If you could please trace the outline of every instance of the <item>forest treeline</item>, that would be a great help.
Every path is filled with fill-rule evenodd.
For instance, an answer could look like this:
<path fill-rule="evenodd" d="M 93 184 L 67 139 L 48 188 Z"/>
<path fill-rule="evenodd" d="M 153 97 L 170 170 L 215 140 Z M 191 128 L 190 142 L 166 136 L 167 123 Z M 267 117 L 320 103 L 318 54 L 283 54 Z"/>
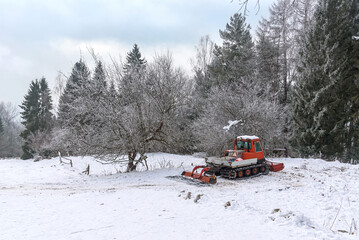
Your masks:
<path fill-rule="evenodd" d="M 244 15 L 236 12 L 219 32 L 223 44 L 214 44 L 208 36 L 202 37 L 196 49 L 197 54 L 193 62 L 193 73 L 190 78 L 181 68 L 174 66 L 170 53 L 156 56 L 150 61 L 141 54 L 140 48 L 136 43 L 127 54 L 125 62 L 113 61 L 107 63 L 102 61 L 100 56 L 94 56 L 95 67 L 92 71 L 83 59 L 76 62 L 60 94 L 58 108 L 54 109 L 50 90 L 45 78 L 33 80 L 21 106 L 22 129 L 12 123 L 8 108 L 0 104 L 0 157 L 18 156 L 20 143 L 23 160 L 39 155 L 45 157 L 61 152 L 73 155 L 94 155 L 108 161 L 123 161 L 129 171 L 135 170 L 138 164 L 145 164 L 146 153 L 156 151 L 180 153 L 206 152 L 210 155 L 219 154 L 230 145 L 235 136 L 243 134 L 260 136 L 267 152 L 277 148 L 287 149 L 289 156 L 319 156 L 328 160 L 337 159 L 347 162 L 359 159 L 359 43 L 358 0 L 279 0 L 270 7 L 270 17 L 261 20 L 253 37 Z M 22 141 L 13 133 L 21 130 Z M 4 142 L 10 146 L 4 148 Z"/>

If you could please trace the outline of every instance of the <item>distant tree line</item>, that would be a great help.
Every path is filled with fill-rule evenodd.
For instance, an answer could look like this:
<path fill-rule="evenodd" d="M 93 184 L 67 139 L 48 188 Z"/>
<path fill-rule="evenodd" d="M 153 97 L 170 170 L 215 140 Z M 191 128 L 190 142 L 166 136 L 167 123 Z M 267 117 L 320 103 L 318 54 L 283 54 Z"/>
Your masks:
<path fill-rule="evenodd" d="M 22 129 L 21 124 L 17 121 L 18 112 L 16 106 L 8 103 L 8 104 L 1 102 L 0 105 L 0 158 L 19 157 L 21 154 L 21 147 L 22 141 L 19 135 Z"/>
<path fill-rule="evenodd" d="M 209 154 L 219 154 L 230 145 L 235 136 L 242 134 L 259 135 L 268 151 L 278 148 L 286 148 L 291 156 L 320 156 L 327 159 L 337 158 L 343 161 L 359 158 L 359 69 L 358 4 L 356 0 L 279 0 L 270 7 L 270 16 L 260 22 L 254 39 L 244 16 L 238 13 L 233 15 L 223 30 L 218 31 L 223 43 L 217 46 L 207 37 L 201 37 L 193 64 L 193 77 L 187 77 L 183 70 L 174 66 L 170 54 L 155 57 L 151 62 L 142 57 L 139 47 L 135 44 L 123 63 L 114 60 L 107 64 L 94 57 L 95 69 L 91 71 L 83 59 L 75 63 L 60 98 L 55 118 L 50 93 L 45 78 L 33 81 L 21 107 L 24 129 L 21 134 L 23 141 L 23 159 L 31 158 L 36 155 L 49 156 L 58 150 L 74 155 L 92 154 L 109 161 L 122 161 L 130 172 L 140 164 L 146 165 L 146 153 L 153 151 L 163 151 L 179 153 L 190 153 L 203 150 Z M 0 137 L 5 125 L 0 121 Z M 228 130 L 229 121 L 236 121 Z"/>

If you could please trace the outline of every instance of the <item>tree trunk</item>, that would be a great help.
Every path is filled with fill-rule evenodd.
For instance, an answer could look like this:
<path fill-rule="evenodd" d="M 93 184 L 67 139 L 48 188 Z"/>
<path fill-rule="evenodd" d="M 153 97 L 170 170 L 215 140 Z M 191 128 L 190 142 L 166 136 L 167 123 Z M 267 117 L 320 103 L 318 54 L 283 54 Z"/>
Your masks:
<path fill-rule="evenodd" d="M 135 159 L 137 155 L 137 152 L 128 152 L 128 158 L 129 162 L 128 163 L 126 172 L 131 172 L 135 170 L 136 170 L 137 164 L 135 163 Z"/>

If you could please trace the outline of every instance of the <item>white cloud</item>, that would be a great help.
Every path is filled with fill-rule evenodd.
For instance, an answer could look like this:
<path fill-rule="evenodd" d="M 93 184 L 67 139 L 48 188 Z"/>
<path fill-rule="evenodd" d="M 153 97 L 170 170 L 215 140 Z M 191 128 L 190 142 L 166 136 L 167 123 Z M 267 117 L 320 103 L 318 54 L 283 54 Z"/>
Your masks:
<path fill-rule="evenodd" d="M 87 0 L 16 0 L 12 1 L 0 0 L 0 84 L 7 87 L 0 90 L 0 101 L 11 101 L 17 104 L 21 102 L 31 80 L 45 76 L 52 88 L 58 72 L 70 73 L 73 65 L 82 55 L 90 66 L 93 62 L 87 49 L 91 48 L 102 57 L 104 61 L 109 61 L 110 57 L 125 56 L 132 48 L 134 43 L 138 44 L 143 55 L 148 61 L 152 61 L 152 57 L 156 54 L 171 52 L 176 66 L 182 66 L 187 72 L 191 71 L 190 59 L 195 56 L 195 48 L 201 36 L 208 35 L 216 42 L 220 44 L 221 40 L 218 35 L 218 30 L 224 28 L 230 17 L 239 10 L 238 1 L 208 0 Z M 252 10 L 251 17 L 247 17 L 253 28 L 261 13 L 253 18 L 255 11 L 253 6 L 249 6 Z M 275 0 L 271 0 L 261 4 L 261 10 L 268 7 L 264 5 Z"/>
<path fill-rule="evenodd" d="M 96 54 L 105 61 L 109 62 L 113 58 L 121 57 L 124 59 L 129 51 L 131 51 L 133 44 L 123 43 L 113 40 L 91 40 L 87 41 L 67 38 L 62 39 L 50 42 L 50 48 L 60 56 L 77 61 L 80 57 L 82 55 L 91 67 L 92 61 L 89 53 L 89 49 L 93 49 Z M 181 44 L 169 43 L 170 44 L 163 43 L 165 44 L 149 45 L 139 45 L 142 55 L 149 61 L 151 61 L 153 56 L 164 54 L 170 52 L 173 56 L 175 65 L 179 67 L 180 66 L 189 73 L 191 69 L 190 59 L 195 56 L 195 51 L 194 46 Z"/>

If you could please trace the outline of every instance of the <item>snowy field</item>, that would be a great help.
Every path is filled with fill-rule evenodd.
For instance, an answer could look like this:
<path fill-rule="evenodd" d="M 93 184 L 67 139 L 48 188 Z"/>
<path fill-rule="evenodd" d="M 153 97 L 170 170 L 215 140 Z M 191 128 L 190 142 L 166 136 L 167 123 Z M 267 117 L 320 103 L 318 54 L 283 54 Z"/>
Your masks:
<path fill-rule="evenodd" d="M 158 153 L 149 155 L 150 171 L 127 173 L 119 173 L 121 167 L 100 164 L 91 157 L 73 157 L 73 167 L 60 163 L 58 158 L 37 162 L 12 159 L 0 160 L 0 240 L 28 239 L 155 239 L 277 239 L 358 239 L 359 209 L 359 166 L 350 165 L 313 159 L 271 159 L 285 164 L 285 169 L 280 172 L 245 180 L 233 181 L 219 178 L 216 185 L 198 185 L 165 177 L 180 175 L 181 171 L 193 169 L 192 164 L 204 164 L 204 159 L 195 157 Z M 90 169 L 90 176 L 82 173 L 89 163 Z"/>

